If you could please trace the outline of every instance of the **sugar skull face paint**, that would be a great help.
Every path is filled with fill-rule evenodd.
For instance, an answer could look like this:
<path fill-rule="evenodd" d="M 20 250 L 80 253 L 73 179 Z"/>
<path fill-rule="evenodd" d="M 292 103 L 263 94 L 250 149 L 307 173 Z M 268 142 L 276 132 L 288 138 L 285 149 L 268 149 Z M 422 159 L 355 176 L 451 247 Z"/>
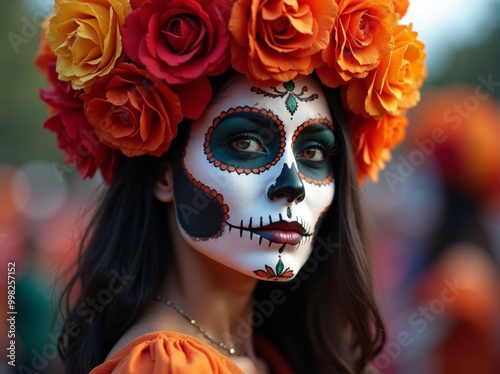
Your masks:
<path fill-rule="evenodd" d="M 335 139 L 329 107 L 318 83 L 311 76 L 283 84 L 281 88 L 255 89 L 244 77 L 239 77 L 219 98 L 210 104 L 202 117 L 191 125 L 189 138 L 179 167 L 174 166 L 174 199 L 179 227 L 184 238 L 194 249 L 227 266 L 259 279 L 282 281 L 293 278 L 304 264 L 311 253 L 314 234 L 319 218 L 331 204 L 334 194 L 334 182 L 330 155 L 335 144 Z"/>

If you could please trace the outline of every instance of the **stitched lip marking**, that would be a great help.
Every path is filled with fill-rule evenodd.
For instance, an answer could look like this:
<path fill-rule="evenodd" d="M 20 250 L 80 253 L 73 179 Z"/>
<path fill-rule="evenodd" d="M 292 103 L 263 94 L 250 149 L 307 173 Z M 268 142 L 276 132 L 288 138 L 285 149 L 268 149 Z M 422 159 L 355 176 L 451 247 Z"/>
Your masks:
<path fill-rule="evenodd" d="M 251 227 L 251 220 L 248 227 L 243 226 L 243 222 L 242 220 L 240 226 L 231 225 L 228 221 L 227 223 L 231 229 L 236 229 L 240 230 L 240 238 L 245 230 L 250 233 L 251 240 L 254 234 L 259 236 L 259 244 L 261 244 L 263 238 L 269 240 L 269 245 L 274 242 L 275 243 L 295 245 L 299 244 L 301 240 L 312 235 L 298 222 L 296 221 L 291 222 L 280 220 L 280 221 L 257 227 Z"/>

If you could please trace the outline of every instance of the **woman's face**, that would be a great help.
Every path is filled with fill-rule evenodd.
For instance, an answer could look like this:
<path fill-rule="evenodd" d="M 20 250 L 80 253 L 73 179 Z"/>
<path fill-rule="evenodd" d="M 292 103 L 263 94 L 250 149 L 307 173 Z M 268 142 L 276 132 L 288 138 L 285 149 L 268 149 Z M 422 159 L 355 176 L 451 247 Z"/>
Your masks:
<path fill-rule="evenodd" d="M 267 280 L 287 280 L 293 278 L 304 264 L 311 252 L 314 234 L 319 220 L 329 207 L 334 195 L 334 181 L 330 156 L 335 144 L 332 117 L 325 97 L 316 79 L 308 77 L 274 87 L 256 88 L 243 77 L 239 77 L 208 106 L 203 116 L 191 125 L 189 138 L 180 165 L 174 166 L 174 200 L 179 228 L 185 240 L 196 250 L 218 262 L 255 278 Z"/>

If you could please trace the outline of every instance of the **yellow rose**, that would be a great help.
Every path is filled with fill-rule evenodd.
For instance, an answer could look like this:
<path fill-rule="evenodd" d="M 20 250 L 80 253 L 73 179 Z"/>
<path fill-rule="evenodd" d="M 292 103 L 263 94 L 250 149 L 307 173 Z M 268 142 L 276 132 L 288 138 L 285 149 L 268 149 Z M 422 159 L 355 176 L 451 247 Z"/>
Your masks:
<path fill-rule="evenodd" d="M 56 70 L 60 80 L 71 82 L 74 89 L 83 89 L 88 87 L 99 77 L 107 74 L 111 70 L 122 53 L 122 46 L 120 32 L 120 26 L 124 23 L 126 15 L 132 11 L 128 0 L 90 0 L 86 1 L 64 0 L 55 0 L 55 13 L 50 21 L 46 37 L 51 49 L 57 56 Z"/>

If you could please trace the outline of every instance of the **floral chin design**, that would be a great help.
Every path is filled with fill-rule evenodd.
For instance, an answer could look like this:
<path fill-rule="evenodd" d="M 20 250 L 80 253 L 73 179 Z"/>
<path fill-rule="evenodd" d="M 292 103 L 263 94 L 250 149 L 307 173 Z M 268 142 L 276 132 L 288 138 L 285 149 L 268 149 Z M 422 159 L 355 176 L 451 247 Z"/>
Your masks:
<path fill-rule="evenodd" d="M 274 269 L 266 264 L 264 269 L 253 270 L 258 277 L 269 280 L 273 280 L 277 281 L 281 279 L 287 280 L 294 277 L 294 270 L 292 270 L 288 267 L 285 269 L 284 265 L 281 259 L 280 255 L 278 261 Z"/>
<path fill-rule="evenodd" d="M 303 97 L 305 93 L 309 90 L 307 86 L 303 86 L 300 93 L 294 93 L 295 85 L 294 81 L 289 81 L 282 84 L 285 89 L 284 91 L 280 91 L 275 87 L 269 87 L 275 92 L 268 92 L 260 88 L 256 87 L 252 87 L 252 91 L 258 94 L 264 95 L 264 97 L 279 98 L 284 98 L 286 95 L 285 106 L 292 116 L 296 111 L 298 107 L 298 100 L 302 102 L 310 102 L 318 98 L 318 94 L 313 94 L 307 97 Z"/>
<path fill-rule="evenodd" d="M 281 120 L 273 112 L 269 110 L 246 106 L 239 106 L 222 112 L 218 117 L 213 120 L 213 124 L 208 129 L 205 135 L 204 151 L 209 162 L 223 171 L 234 172 L 238 174 L 259 174 L 267 170 L 278 163 L 284 152 L 286 141 L 284 126 Z M 272 135 L 277 134 L 279 137 L 279 149 L 275 157 L 266 164 L 255 167 L 242 167 L 235 164 L 233 165 L 227 163 L 215 156 L 211 145 L 212 141 L 212 137 L 218 126 L 224 121 L 233 116 L 244 115 L 247 114 L 259 114 L 268 117 L 271 123 L 272 129 L 268 129 Z"/>

